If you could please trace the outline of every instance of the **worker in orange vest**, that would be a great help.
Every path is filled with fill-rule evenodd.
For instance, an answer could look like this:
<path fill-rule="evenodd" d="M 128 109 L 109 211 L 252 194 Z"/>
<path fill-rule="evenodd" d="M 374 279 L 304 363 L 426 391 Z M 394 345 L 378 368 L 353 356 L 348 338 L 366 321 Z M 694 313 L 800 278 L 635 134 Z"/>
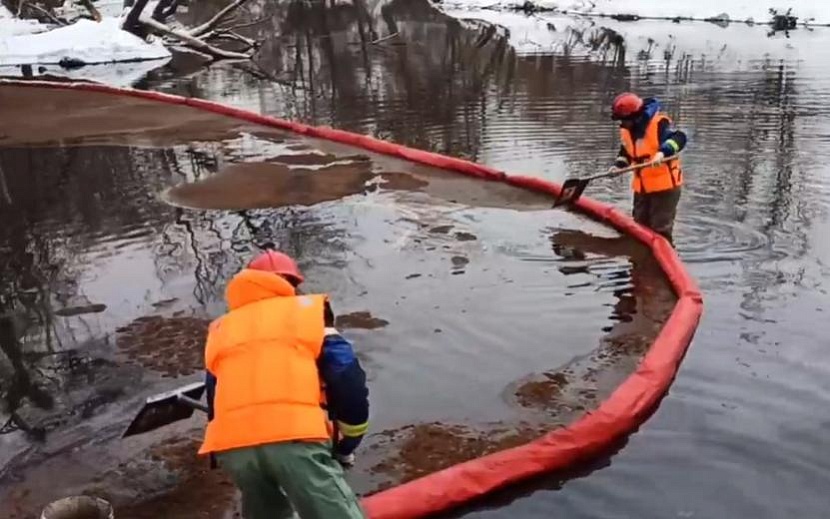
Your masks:
<path fill-rule="evenodd" d="M 205 353 L 209 421 L 200 454 L 214 454 L 242 492 L 244 518 L 249 519 L 269 519 L 299 517 L 303 519 L 361 519 L 365 516 L 354 493 L 346 482 L 341 464 L 353 464 L 353 454 L 368 428 L 368 393 L 365 374 L 349 342 L 333 328 L 334 317 L 326 295 L 299 295 L 296 290 L 304 279 L 293 259 L 282 253 L 269 250 L 257 257 L 231 279 L 226 289 L 226 301 L 230 312 L 211 323 Z M 330 417 L 334 417 L 339 435 L 332 451 Z"/>
<path fill-rule="evenodd" d="M 613 169 L 624 168 L 632 165 L 652 162 L 656 165 L 635 171 L 632 181 L 632 188 L 634 193 L 633 214 L 635 221 L 650 228 L 673 243 L 673 229 L 677 206 L 680 200 L 683 175 L 679 159 L 663 160 L 680 152 L 686 146 L 687 138 L 684 132 L 674 128 L 671 119 L 662 112 L 660 102 L 653 98 L 642 99 L 634 93 L 627 92 L 616 96 L 612 106 L 612 119 L 619 121 L 621 144 Z"/>

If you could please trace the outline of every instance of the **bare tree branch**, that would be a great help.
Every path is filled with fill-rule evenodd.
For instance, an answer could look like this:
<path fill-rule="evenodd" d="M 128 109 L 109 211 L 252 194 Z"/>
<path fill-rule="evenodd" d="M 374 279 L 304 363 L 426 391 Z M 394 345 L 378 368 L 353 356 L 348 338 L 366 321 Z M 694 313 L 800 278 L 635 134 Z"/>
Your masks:
<path fill-rule="evenodd" d="M 245 45 L 247 49 L 252 49 L 258 47 L 260 43 L 258 41 L 244 37 L 230 30 L 217 30 L 203 35 L 201 39 L 206 40 L 210 40 L 214 39 L 221 40 L 226 40 L 239 42 Z"/>
<path fill-rule="evenodd" d="M 165 23 L 166 19 L 175 14 L 178 6 L 179 0 L 160 0 L 152 14 L 152 18 L 160 22 Z"/>
<path fill-rule="evenodd" d="M 164 37 L 168 44 L 178 44 L 203 53 L 215 59 L 248 60 L 252 58 L 254 49 L 260 47 L 260 42 L 235 32 L 236 27 L 230 27 L 238 20 L 234 12 L 249 0 L 233 0 L 208 21 L 194 28 L 182 27 L 178 24 L 166 24 L 166 20 L 173 16 L 181 0 L 160 0 L 150 13 L 146 13 L 149 0 L 123 0 L 123 8 L 126 12 L 120 28 L 143 39 L 154 33 Z M 45 8 L 35 4 L 36 0 L 17 0 L 17 11 L 24 12 L 28 9 L 51 22 L 67 26 L 67 22 Z M 233 42 L 244 46 L 244 52 L 227 50 L 212 45 L 208 40 Z M 91 0 L 74 0 L 89 12 L 96 21 L 100 21 L 102 16 Z M 247 27 L 268 20 L 264 19 L 236 26 Z M 14 0 L 6 0 L 14 11 Z M 81 9 L 75 16 L 86 17 Z M 67 0 L 64 5 L 70 5 L 73 0 Z"/>
<path fill-rule="evenodd" d="M 185 32 L 173 29 L 160 22 L 154 20 L 151 16 L 141 15 L 138 21 L 152 30 L 163 35 L 175 38 L 192 48 L 205 53 L 215 58 L 228 59 L 240 59 L 247 60 L 251 57 L 247 54 L 224 50 L 213 46 L 194 36 L 189 32 Z"/>
<path fill-rule="evenodd" d="M 3 199 L 7 205 L 12 205 L 12 201 L 6 181 L 5 174 L 1 166 L 0 169 L 0 193 Z"/>
<path fill-rule="evenodd" d="M 198 37 L 216 27 L 227 15 L 240 7 L 249 0 L 235 0 L 223 9 L 212 18 L 205 23 L 190 30 L 190 34 Z"/>
<path fill-rule="evenodd" d="M 390 34 L 384 37 L 375 40 L 370 42 L 373 45 L 375 45 L 391 39 L 395 38 L 399 36 L 399 33 L 395 32 L 397 33 Z"/>
<path fill-rule="evenodd" d="M 87 9 L 87 10 L 96 22 L 100 22 L 102 18 L 101 14 L 93 4 L 91 0 L 80 0 L 80 4 Z"/>
<path fill-rule="evenodd" d="M 271 17 L 264 17 L 257 20 L 252 21 L 227 27 L 227 29 L 233 31 L 254 26 L 255 26 L 268 21 L 271 20 Z"/>
<path fill-rule="evenodd" d="M 303 85 L 298 84 L 296 80 L 291 80 L 281 79 L 270 73 L 259 63 L 252 59 L 247 63 L 235 63 L 234 67 L 239 69 L 260 80 L 266 80 L 279 85 L 293 89 L 297 89 L 305 91 L 310 90 Z"/>
<path fill-rule="evenodd" d="M 142 12 L 145 8 L 149 0 L 136 0 L 131 6 L 130 10 L 124 19 L 122 25 L 122 29 L 127 31 L 142 38 L 146 38 L 146 32 L 139 22 Z M 124 3 L 125 7 L 129 5 L 129 0 Z"/>
<path fill-rule="evenodd" d="M 52 22 L 64 26 L 68 23 L 59 18 L 53 13 L 48 10 L 41 7 L 33 3 L 27 3 L 26 0 L 21 0 L 19 5 L 20 11 L 24 5 L 28 8 L 33 10 L 43 15 Z"/>

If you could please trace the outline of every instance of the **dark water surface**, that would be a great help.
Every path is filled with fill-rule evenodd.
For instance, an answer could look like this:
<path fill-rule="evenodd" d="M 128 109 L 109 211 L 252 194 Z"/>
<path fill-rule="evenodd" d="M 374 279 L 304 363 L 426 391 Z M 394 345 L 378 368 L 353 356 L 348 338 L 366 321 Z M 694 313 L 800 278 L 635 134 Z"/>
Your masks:
<path fill-rule="evenodd" d="M 563 483 L 558 475 L 465 512 L 467 517 L 761 517 L 827 517 L 830 482 L 830 354 L 827 349 L 830 273 L 830 183 L 826 161 L 830 155 L 828 48 L 830 33 L 820 30 L 768 36 L 762 28 L 707 25 L 580 23 L 570 32 L 567 19 L 476 13 L 472 16 L 512 23 L 510 32 L 482 21 L 461 23 L 420 2 L 342 5 L 254 2 L 251 17 L 269 19 L 249 31 L 266 39 L 256 67 L 221 64 L 202 70 L 190 56 L 179 56 L 170 67 L 152 73 L 137 86 L 202 97 L 270 114 L 367 133 L 410 145 L 477 160 L 499 168 L 558 180 L 603 170 L 614 156 L 616 135 L 605 108 L 616 91 L 630 88 L 659 97 L 690 136 L 684 193 L 676 230 L 677 249 L 701 285 L 706 303 L 703 321 L 673 389 L 647 424 L 612 455 Z M 638 284 L 623 251 L 598 238 L 549 229 L 579 229 L 602 238 L 614 234 L 559 211 L 514 211 L 525 203 L 488 192 L 456 212 L 451 198 L 466 188 L 446 186 L 426 197 L 409 177 L 402 189 L 350 197 L 368 174 L 358 158 L 349 159 L 349 177 L 320 200 L 291 200 L 315 207 L 225 213 L 178 211 L 154 197 L 169 186 L 221 172 L 226 156 L 271 163 L 286 151 L 270 137 L 233 129 L 230 137 L 205 136 L 203 145 L 187 140 L 146 151 L 122 148 L 3 149 L 0 207 L 26 198 L 25 209 L 3 232 L 13 295 L 1 295 L 4 306 L 12 297 L 41 320 L 33 328 L 50 340 L 52 313 L 34 310 L 46 290 L 65 308 L 108 302 L 103 325 L 93 313 L 64 326 L 80 337 L 94 337 L 112 323 L 129 322 L 161 304 L 167 315 L 217 312 L 221 284 L 257 243 L 287 243 L 311 271 L 315 285 L 351 302 L 338 311 L 367 311 L 390 325 L 354 334 L 369 345 L 367 364 L 385 389 L 374 393 L 383 426 L 407 423 L 402 401 L 415 405 L 427 396 L 442 402 L 419 410 L 426 420 L 455 421 L 449 409 L 465 408 L 467 422 L 502 420 L 512 407 L 487 394 L 521 380 L 520 374 L 555 368 L 580 352 L 559 347 L 581 343 L 586 353 L 614 331 L 605 328 L 627 303 L 614 289 Z M 589 195 L 627 207 L 630 195 L 623 181 L 591 185 Z M 450 311 L 390 318 L 402 296 L 424 309 L 437 298 Z M 88 364 L 67 355 L 72 376 L 55 383 L 82 386 Z M 17 381 L 29 404 L 52 398 L 23 376 Z M 77 414 L 123 389 L 117 383 L 108 393 L 72 402 Z M 21 164 L 46 176 L 13 181 L 8 165 Z M 479 316 L 476 326 L 461 326 L 454 315 L 463 310 Z M 590 269 L 560 269 L 551 261 L 566 259 L 578 267 L 586 253 Z M 26 354 L 5 352 L 13 369 L 33 362 Z M 426 279 L 457 282 L 437 297 Z M 429 257 L 414 240 L 434 245 L 443 255 Z M 192 208 L 185 193 L 169 192 L 169 199 Z M 120 367 L 108 365 L 111 379 L 128 380 Z M 459 368 L 480 361 L 485 377 Z M 412 383 L 425 373 L 436 373 L 429 386 Z M 662 292 L 642 281 L 636 295 Z M 441 355 L 434 355 L 433 335 L 442 335 Z M 477 241 L 458 241 L 456 230 L 477 236 Z M 477 262 L 494 264 L 470 277 Z M 261 170 L 244 172 L 255 186 Z M 411 251 L 410 262 L 399 262 L 401 251 Z M 369 43 L 397 31 L 397 38 Z"/>
<path fill-rule="evenodd" d="M 532 17 L 515 23 L 516 15 L 472 13 L 471 17 L 514 22 L 510 39 L 480 23 L 458 24 L 435 15 L 417 2 L 387 4 L 373 26 L 383 35 L 397 31 L 405 45 L 362 46 L 345 44 L 360 41 L 372 17 L 318 9 L 266 29 L 279 33 L 284 46 L 262 61 L 283 83 L 258 83 L 231 69 L 221 68 L 178 79 L 155 78 L 144 85 L 224 100 L 267 112 L 374 134 L 402 142 L 479 160 L 492 166 L 558 179 L 604 169 L 613 156 L 616 136 L 605 108 L 615 92 L 630 88 L 661 98 L 692 140 L 686 158 L 687 181 L 676 232 L 678 250 L 703 288 L 706 306 L 702 324 L 674 387 L 652 419 L 617 453 L 590 476 L 570 481 L 554 492 L 547 483 L 503 509 L 473 512 L 470 517 L 827 517 L 830 482 L 830 354 L 828 350 L 830 194 L 830 127 L 827 122 L 830 76 L 827 63 L 830 33 L 820 30 L 768 35 L 763 28 L 734 25 L 724 29 L 706 24 L 579 22 L 580 31 L 568 32 L 566 20 Z M 592 185 L 589 194 L 627 207 L 629 195 L 623 182 Z M 524 26 L 544 26 L 551 22 L 562 45 L 548 45 Z M 534 55 L 517 55 L 513 46 L 534 47 L 526 41 L 539 41 Z M 613 43 L 615 34 L 625 37 L 626 55 Z"/>
<path fill-rule="evenodd" d="M 351 478 L 359 492 L 368 492 L 510 443 L 525 441 L 591 407 L 629 373 L 673 306 L 673 297 L 653 263 L 636 244 L 579 215 L 550 209 L 550 198 L 496 183 L 489 183 L 328 142 L 314 140 L 190 109 L 115 96 L 0 86 L 2 147 L 4 277 L 2 306 L 3 454 L 0 492 L 15 517 L 28 517 L 44 501 L 71 492 L 91 492 L 111 498 L 119 509 L 151 500 L 129 513 L 187 518 L 198 512 L 222 515 L 231 503 L 228 484 L 185 482 L 171 488 L 216 488 L 212 502 L 195 495 L 152 501 L 171 486 L 171 463 L 198 464 L 193 444 L 204 424 L 201 417 L 146 437 L 117 440 L 143 397 L 199 378 L 207 321 L 223 312 L 224 284 L 259 247 L 274 245 L 296 256 L 307 277 L 306 290 L 329 292 L 338 315 L 337 325 L 354 341 L 370 379 L 374 431 Z M 429 461 L 408 455 L 427 441 L 442 455 Z M 546 372 L 558 373 L 555 385 L 546 381 Z"/>

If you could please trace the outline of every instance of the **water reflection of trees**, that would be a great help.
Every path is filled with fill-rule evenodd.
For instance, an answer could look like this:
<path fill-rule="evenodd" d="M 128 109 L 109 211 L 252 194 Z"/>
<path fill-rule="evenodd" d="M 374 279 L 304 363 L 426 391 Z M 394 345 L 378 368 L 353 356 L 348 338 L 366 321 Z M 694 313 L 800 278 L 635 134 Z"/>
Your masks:
<path fill-rule="evenodd" d="M 515 56 L 508 43 L 507 32 L 491 24 L 459 20 L 443 15 L 424 0 L 411 1 L 335 3 L 294 1 L 277 3 L 260 0 L 249 3 L 250 17 L 268 20 L 249 28 L 249 36 L 263 39 L 264 43 L 256 59 L 259 69 L 254 76 L 238 68 L 216 68 L 202 75 L 165 85 L 169 90 L 215 98 L 233 90 L 246 93 L 261 111 L 367 133 L 425 148 L 461 155 L 475 156 L 489 105 L 508 94 Z M 191 16 L 206 19 L 214 8 L 209 5 L 205 9 L 193 7 Z"/>
<path fill-rule="evenodd" d="M 6 433 L 19 428 L 42 434 L 24 415 L 33 416 L 36 409 L 46 413 L 65 404 L 65 391 L 74 378 L 87 373 L 89 354 L 82 346 L 96 332 L 82 316 L 76 317 L 74 328 L 56 315 L 56 308 L 87 303 L 80 280 L 85 270 L 80 257 L 100 239 L 110 237 L 114 229 L 129 230 L 147 222 L 146 192 L 135 189 L 137 185 L 153 184 L 149 165 L 154 160 L 134 155 L 127 149 L 92 148 L 0 149 L 0 168 L 4 173 L 3 183 L 9 203 L 0 204 L 0 251 L 0 360 L 0 425 Z"/>
<path fill-rule="evenodd" d="M 523 120 L 534 119 L 552 129 L 544 136 L 580 158 L 583 152 L 594 152 L 597 140 L 616 141 L 614 126 L 607 123 L 605 105 L 613 93 L 630 87 L 662 94 L 668 84 L 696 82 L 698 89 L 676 89 L 662 97 L 681 123 L 701 131 L 729 132 L 729 140 L 747 143 L 747 149 L 765 149 L 772 138 L 780 139 L 776 156 L 776 186 L 767 209 L 776 213 L 766 220 L 776 222 L 788 211 L 787 181 L 795 147 L 794 116 L 795 78 L 791 67 L 768 61 L 750 74 L 713 69 L 707 57 L 678 52 L 670 41 L 659 56 L 649 50 L 632 61 L 622 36 L 597 21 L 575 21 L 564 29 L 560 47 L 547 55 L 517 58 L 508 43 L 507 34 L 492 24 L 448 18 L 425 1 L 359 1 L 351 3 L 299 2 L 276 3 L 253 1 L 251 17 L 268 16 L 269 22 L 252 28 L 252 35 L 267 40 L 257 59 L 269 76 L 294 86 L 294 91 L 273 90 L 274 82 L 255 80 L 244 85 L 262 94 L 264 111 L 373 134 L 398 142 L 459 155 L 478 157 L 489 124 L 507 109 L 520 111 Z M 759 184 L 757 153 L 741 154 L 740 175 L 730 175 L 728 190 L 740 202 Z M 228 81 L 208 85 L 216 76 L 205 76 L 199 83 L 208 97 L 215 97 L 216 88 L 227 88 Z M 373 46 L 373 39 L 397 32 L 398 37 Z M 654 65 L 665 62 L 666 76 L 653 76 Z M 193 16 L 210 16 L 193 8 Z M 556 136 L 555 128 L 569 129 Z M 735 116 L 728 123 L 722 114 Z M 728 95 L 721 86 L 730 83 Z"/>
<path fill-rule="evenodd" d="M 95 278 L 98 265 L 120 262 L 125 278 L 135 274 L 130 250 L 149 249 L 155 265 L 155 275 L 163 284 L 184 280 L 192 285 L 194 300 L 185 304 L 204 308 L 221 304 L 225 282 L 255 250 L 274 245 L 295 254 L 306 268 L 321 258 L 338 260 L 342 230 L 323 219 L 316 208 L 288 208 L 234 212 L 176 210 L 158 199 L 158 193 L 173 183 L 196 180 L 216 172 L 223 163 L 246 158 L 238 155 L 236 142 L 223 143 L 195 143 L 170 149 L 145 149 L 111 146 L 0 149 L 0 169 L 8 202 L 0 203 L 0 252 L 0 333 L 0 431 L 8 433 L 22 428 L 41 437 L 47 429 L 61 425 L 64 416 L 86 414 L 105 402 L 97 394 L 78 394 L 78 380 L 87 380 L 82 386 L 94 386 L 94 369 L 113 353 L 105 338 L 119 324 L 103 315 L 90 320 L 80 314 L 69 319 L 55 316 L 59 309 L 92 303 L 85 294 L 85 281 Z"/>
<path fill-rule="evenodd" d="M 205 307 L 222 301 L 226 281 L 236 273 L 253 254 L 268 247 L 276 247 L 293 255 L 301 266 L 309 269 L 318 262 L 339 254 L 342 229 L 321 219 L 314 208 L 285 207 L 281 208 L 230 212 L 177 210 L 175 219 L 165 225 L 160 235 L 155 257 L 157 271 L 162 279 L 193 275 L 193 295 L 196 302 Z"/>
<path fill-rule="evenodd" d="M 803 252 L 808 247 L 806 211 L 792 209 L 809 197 L 804 186 L 808 179 L 799 173 L 798 93 L 796 72 L 788 64 L 767 62 L 760 71 L 730 77 L 728 71 L 708 82 L 705 70 L 687 55 L 676 60 L 675 77 L 651 78 L 626 59 L 624 42 L 600 26 L 569 37 L 569 50 L 554 55 L 517 57 L 508 43 L 507 34 L 493 25 L 455 20 L 436 11 L 425 1 L 341 4 L 251 1 L 251 17 L 267 21 L 249 28 L 252 37 L 270 36 L 257 58 L 261 75 L 252 75 L 238 68 L 218 66 L 200 74 L 165 83 L 165 88 L 189 95 L 212 98 L 245 94 L 263 111 L 371 134 L 420 147 L 477 159 L 490 127 L 530 121 L 551 131 L 535 137 L 584 168 L 586 157 L 596 157 L 598 143 L 607 142 L 611 154 L 617 133 L 607 119 L 604 104 L 614 91 L 635 87 L 647 93 L 666 92 L 665 101 L 684 126 L 694 128 L 710 154 L 725 156 L 723 164 L 691 171 L 690 185 L 708 200 L 694 209 L 716 220 L 737 216 L 773 239 L 785 230 L 791 246 Z M 11 409 L 25 399 L 44 403 L 33 367 L 42 362 L 27 354 L 69 332 L 57 330 L 51 306 L 79 300 L 82 266 L 77 262 L 83 251 L 112 249 L 100 240 L 149 227 L 142 237 L 152 248 L 158 278 L 165 282 L 183 275 L 194 276 L 194 300 L 205 306 L 220 299 L 223 281 L 239 268 L 248 254 L 273 243 L 299 256 L 302 266 L 339 261 L 338 242 L 343 231 L 328 222 L 324 211 L 296 208 L 225 213 L 173 210 L 153 198 L 153 194 L 172 181 L 198 178 L 215 172 L 224 156 L 221 149 L 195 145 L 171 150 L 130 150 L 126 148 L 75 148 L 40 150 L 0 150 L 0 214 L 9 225 L 0 230 L 3 265 L 0 295 L 1 335 L 5 364 L 4 398 Z M 668 92 L 662 82 L 700 82 L 699 88 Z M 570 56 L 577 46 L 587 47 L 600 56 L 592 60 Z M 192 16 L 204 16 L 220 2 L 191 5 Z M 730 96 L 720 86 L 732 80 Z M 372 43 L 389 34 L 398 35 L 381 43 Z"/>
<path fill-rule="evenodd" d="M 604 107 L 588 100 L 597 88 L 609 93 L 629 85 L 625 43 L 621 35 L 596 24 L 569 29 L 560 54 L 518 58 L 510 45 L 508 31 L 488 22 L 450 18 L 424 0 L 335 3 L 294 1 L 281 3 L 260 1 L 250 3 L 251 18 L 266 18 L 268 22 L 251 27 L 249 36 L 265 41 L 256 59 L 262 73 L 251 75 L 237 68 L 215 68 L 199 76 L 163 84 L 164 89 L 216 99 L 248 97 L 250 107 L 263 112 L 351 130 L 426 149 L 478 159 L 491 122 L 498 114 L 515 111 L 524 118 L 550 125 L 550 138 L 564 142 L 574 136 L 555 131 L 559 125 L 581 122 L 590 124 L 588 131 L 601 131 L 611 139 L 617 138 L 610 125 L 595 123 L 583 110 L 565 109 L 551 115 L 551 98 L 597 113 Z M 193 9 L 190 16 L 208 18 L 216 6 Z M 594 58 L 570 57 L 572 51 L 581 55 L 587 50 Z M 587 149 L 593 145 L 581 137 Z"/>

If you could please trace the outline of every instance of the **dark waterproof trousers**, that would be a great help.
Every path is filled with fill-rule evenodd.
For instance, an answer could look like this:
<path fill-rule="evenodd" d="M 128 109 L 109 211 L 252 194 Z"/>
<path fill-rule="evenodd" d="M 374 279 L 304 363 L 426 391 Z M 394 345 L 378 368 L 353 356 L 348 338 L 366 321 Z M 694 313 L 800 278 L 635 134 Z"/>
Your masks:
<path fill-rule="evenodd" d="M 652 193 L 634 193 L 633 210 L 633 217 L 636 222 L 648 227 L 665 238 L 673 245 L 673 229 L 677 208 L 681 195 L 682 187 L 677 187 L 673 189 Z"/>

